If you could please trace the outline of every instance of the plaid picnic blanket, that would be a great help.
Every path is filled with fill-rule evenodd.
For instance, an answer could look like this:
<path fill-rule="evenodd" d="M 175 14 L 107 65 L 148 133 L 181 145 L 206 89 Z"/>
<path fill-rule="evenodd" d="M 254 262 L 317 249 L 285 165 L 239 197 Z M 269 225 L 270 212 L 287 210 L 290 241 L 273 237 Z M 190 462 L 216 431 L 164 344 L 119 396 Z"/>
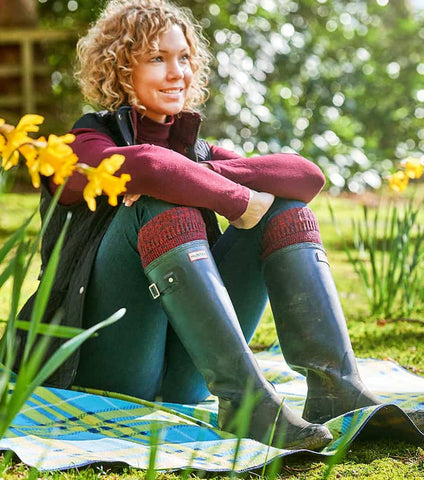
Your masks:
<path fill-rule="evenodd" d="M 41 470 L 63 470 L 95 463 L 120 463 L 143 469 L 153 465 L 156 470 L 170 471 L 188 468 L 204 471 L 234 471 L 239 472 L 256 469 L 278 457 L 294 454 L 299 451 L 272 448 L 250 439 L 239 440 L 232 435 L 217 429 L 217 404 L 214 398 L 197 405 L 158 404 L 106 392 L 76 391 L 39 387 L 30 398 L 0 443 L 0 450 L 12 450 L 26 464 Z M 367 359 L 358 361 L 361 374 L 367 386 L 383 400 L 384 405 L 357 410 L 326 422 L 335 439 L 322 451 L 314 455 L 331 456 L 341 443 L 349 444 L 359 437 L 392 437 L 416 443 L 424 443 L 424 433 L 419 430 L 404 412 L 403 408 L 424 409 L 424 378 L 410 373 L 393 362 Z M 277 391 L 283 395 L 291 408 L 301 411 L 307 388 L 302 376 L 290 370 L 279 350 L 272 349 L 256 355 L 266 376 L 276 385 Z"/>

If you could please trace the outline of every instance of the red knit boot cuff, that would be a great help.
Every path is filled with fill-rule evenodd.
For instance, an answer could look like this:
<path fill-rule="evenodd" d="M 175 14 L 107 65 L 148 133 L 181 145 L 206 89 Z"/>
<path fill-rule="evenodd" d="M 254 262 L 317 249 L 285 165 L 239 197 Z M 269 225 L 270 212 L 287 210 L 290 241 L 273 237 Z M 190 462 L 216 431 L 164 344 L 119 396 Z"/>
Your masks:
<path fill-rule="evenodd" d="M 189 207 L 175 207 L 161 213 L 147 222 L 140 230 L 138 236 L 138 249 L 141 257 L 143 268 L 161 255 L 178 246 L 185 243 L 196 240 L 207 240 L 205 223 L 199 210 Z"/>
<path fill-rule="evenodd" d="M 268 223 L 265 228 L 263 240 L 263 249 L 262 258 L 264 259 L 274 252 L 290 245 L 308 242 L 318 243 L 322 244 L 317 220 L 313 212 L 307 207 L 296 207 L 284 211 L 272 218 Z"/>

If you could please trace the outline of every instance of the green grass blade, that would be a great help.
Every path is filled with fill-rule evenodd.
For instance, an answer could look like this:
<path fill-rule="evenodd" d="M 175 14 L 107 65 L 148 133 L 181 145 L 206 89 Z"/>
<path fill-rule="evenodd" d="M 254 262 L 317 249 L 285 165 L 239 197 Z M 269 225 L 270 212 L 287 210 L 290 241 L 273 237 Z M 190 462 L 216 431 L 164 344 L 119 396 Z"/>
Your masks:
<path fill-rule="evenodd" d="M 47 229 L 52 218 L 60 197 L 63 191 L 66 184 L 66 179 L 65 182 L 59 186 L 54 195 L 50 203 L 44 218 L 43 224 L 39 234 L 39 236 L 41 239 L 44 235 Z"/>
<path fill-rule="evenodd" d="M 61 364 L 85 341 L 100 329 L 110 325 L 122 318 L 127 311 L 124 307 L 105 320 L 95 325 L 76 336 L 70 339 L 61 346 L 47 361 L 44 366 L 32 382 L 31 387 L 33 389 L 38 385 L 43 383 L 57 368 Z"/>
<path fill-rule="evenodd" d="M 6 256 L 16 245 L 22 241 L 25 235 L 26 230 L 29 224 L 33 218 L 36 212 L 34 212 L 18 229 L 5 243 L 0 250 L 0 265 Z"/>
<path fill-rule="evenodd" d="M 155 467 L 158 450 L 158 447 L 160 440 L 161 425 L 157 422 L 153 421 L 150 426 L 149 445 L 149 461 L 148 468 L 146 472 L 146 480 L 155 480 L 156 476 L 156 472 Z"/>
<path fill-rule="evenodd" d="M 47 306 L 60 258 L 60 253 L 70 221 L 71 216 L 69 214 L 68 216 L 53 250 L 39 286 L 32 311 L 30 322 L 31 326 L 29 330 L 23 358 L 24 363 L 28 359 L 31 349 L 35 341 L 38 329 L 44 315 Z"/>
<path fill-rule="evenodd" d="M 7 407 L 2 409 L 2 417 L 0 423 L 0 439 L 9 426 L 24 404 L 37 386 L 41 385 L 82 343 L 98 330 L 114 323 L 120 319 L 125 314 L 126 310 L 125 308 L 119 310 L 109 318 L 97 324 L 65 342 L 46 362 L 43 367 L 39 370 L 40 365 L 43 360 L 46 351 L 50 340 L 48 337 L 42 337 L 37 343 L 31 354 L 31 358 L 21 365 L 12 395 L 8 398 Z"/>
<path fill-rule="evenodd" d="M 15 352 L 15 338 L 16 340 L 15 331 L 16 333 L 15 321 L 19 304 L 20 297 L 22 286 L 25 276 L 25 269 L 24 265 L 26 256 L 28 252 L 28 244 L 22 240 L 18 246 L 14 260 L 13 281 L 11 303 L 5 335 L 6 339 L 6 368 L 10 370 L 14 362 Z"/>
<path fill-rule="evenodd" d="M 33 242 L 31 247 L 30 254 L 27 261 L 25 275 L 27 274 L 34 258 L 37 255 L 41 241 L 48 227 L 60 197 L 66 184 L 66 180 L 62 185 L 60 185 L 53 196 L 43 220 L 42 226 L 39 232 L 36 236 Z"/>
<path fill-rule="evenodd" d="M 7 266 L 0 275 L 0 289 L 4 284 L 9 278 L 13 273 L 14 269 L 14 259 L 12 259 L 8 264 Z"/>
<path fill-rule="evenodd" d="M 14 259 L 12 295 L 9 316 L 1 347 L 2 361 L 5 356 L 4 366 L 4 370 L 1 376 L 0 383 L 0 427 L 5 416 L 4 412 L 7 404 L 8 394 L 8 387 L 16 352 L 16 335 L 15 318 L 19 303 L 20 294 L 24 277 L 24 266 L 28 245 L 25 241 L 21 241 L 18 246 Z"/>
<path fill-rule="evenodd" d="M 85 331 L 85 330 L 81 328 L 71 327 L 60 325 L 52 324 L 40 323 L 37 328 L 36 333 L 41 335 L 54 337 L 61 338 L 71 338 Z M 22 320 L 16 320 L 15 325 L 19 330 L 29 331 L 31 327 L 31 322 Z M 0 323 L 7 323 L 7 320 L 1 320 L 0 318 Z"/>
<path fill-rule="evenodd" d="M 332 222 L 341 241 L 345 252 L 351 265 L 354 269 L 355 272 L 362 281 L 369 304 L 372 305 L 373 297 L 368 271 L 366 267 L 366 263 L 362 257 L 363 245 L 363 238 L 361 226 L 359 222 L 352 221 L 353 241 L 359 258 L 354 258 L 351 252 L 351 249 L 346 240 L 345 236 L 339 227 L 338 223 L 335 216 L 334 211 L 330 202 L 327 202 L 327 204 Z"/>
<path fill-rule="evenodd" d="M 21 364 L 13 387 L 13 391 L 11 395 L 6 397 L 3 406 L 3 414 L 0 423 L 0 438 L 2 437 L 13 421 L 13 420 L 18 413 L 32 392 L 30 388 L 31 380 L 34 376 L 43 360 L 44 354 L 47 349 L 49 339 L 44 336 L 37 344 L 32 353 L 30 361 Z"/>

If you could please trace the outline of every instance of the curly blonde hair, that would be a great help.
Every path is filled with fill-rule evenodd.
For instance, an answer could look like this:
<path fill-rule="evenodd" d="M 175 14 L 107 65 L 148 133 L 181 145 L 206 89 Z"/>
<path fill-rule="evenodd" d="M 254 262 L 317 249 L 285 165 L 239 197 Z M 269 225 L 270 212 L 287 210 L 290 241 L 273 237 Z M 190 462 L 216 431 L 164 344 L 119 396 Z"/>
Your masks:
<path fill-rule="evenodd" d="M 190 10 L 173 5 L 165 0 L 110 0 L 98 19 L 84 36 L 77 42 L 77 69 L 75 75 L 85 98 L 97 106 L 113 111 L 123 104 L 133 105 L 142 113 L 145 109 L 138 99 L 133 87 L 132 78 L 132 66 L 137 56 L 150 53 L 158 47 L 159 36 L 174 25 L 180 25 L 190 49 L 190 62 L 193 73 L 193 80 L 187 95 L 184 110 L 193 111 L 207 100 L 208 93 L 207 88 L 210 56 L 205 39 L 197 22 L 193 20 Z"/>

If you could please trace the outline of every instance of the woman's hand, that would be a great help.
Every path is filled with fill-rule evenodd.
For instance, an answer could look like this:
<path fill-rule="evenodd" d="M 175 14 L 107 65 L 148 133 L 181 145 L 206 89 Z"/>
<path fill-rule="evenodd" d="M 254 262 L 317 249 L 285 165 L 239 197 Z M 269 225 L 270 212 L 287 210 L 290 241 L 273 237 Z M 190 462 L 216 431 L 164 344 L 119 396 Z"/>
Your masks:
<path fill-rule="evenodd" d="M 139 194 L 126 194 L 125 196 L 124 194 L 123 202 L 125 206 L 129 207 L 141 197 L 141 195 Z"/>
<path fill-rule="evenodd" d="M 234 221 L 229 223 L 237 228 L 242 229 L 248 229 L 252 228 L 257 225 L 268 210 L 271 206 L 275 198 L 276 197 L 272 194 L 264 192 L 258 192 L 254 190 L 250 190 L 250 196 L 247 208 L 243 215 Z"/>
<path fill-rule="evenodd" d="M 257 225 L 273 203 L 275 196 L 272 194 L 264 192 L 260 192 L 250 189 L 250 196 L 247 208 L 241 217 L 230 223 L 233 226 L 240 229 L 249 229 Z M 199 163 L 203 166 L 212 170 L 211 164 L 206 163 Z"/>

